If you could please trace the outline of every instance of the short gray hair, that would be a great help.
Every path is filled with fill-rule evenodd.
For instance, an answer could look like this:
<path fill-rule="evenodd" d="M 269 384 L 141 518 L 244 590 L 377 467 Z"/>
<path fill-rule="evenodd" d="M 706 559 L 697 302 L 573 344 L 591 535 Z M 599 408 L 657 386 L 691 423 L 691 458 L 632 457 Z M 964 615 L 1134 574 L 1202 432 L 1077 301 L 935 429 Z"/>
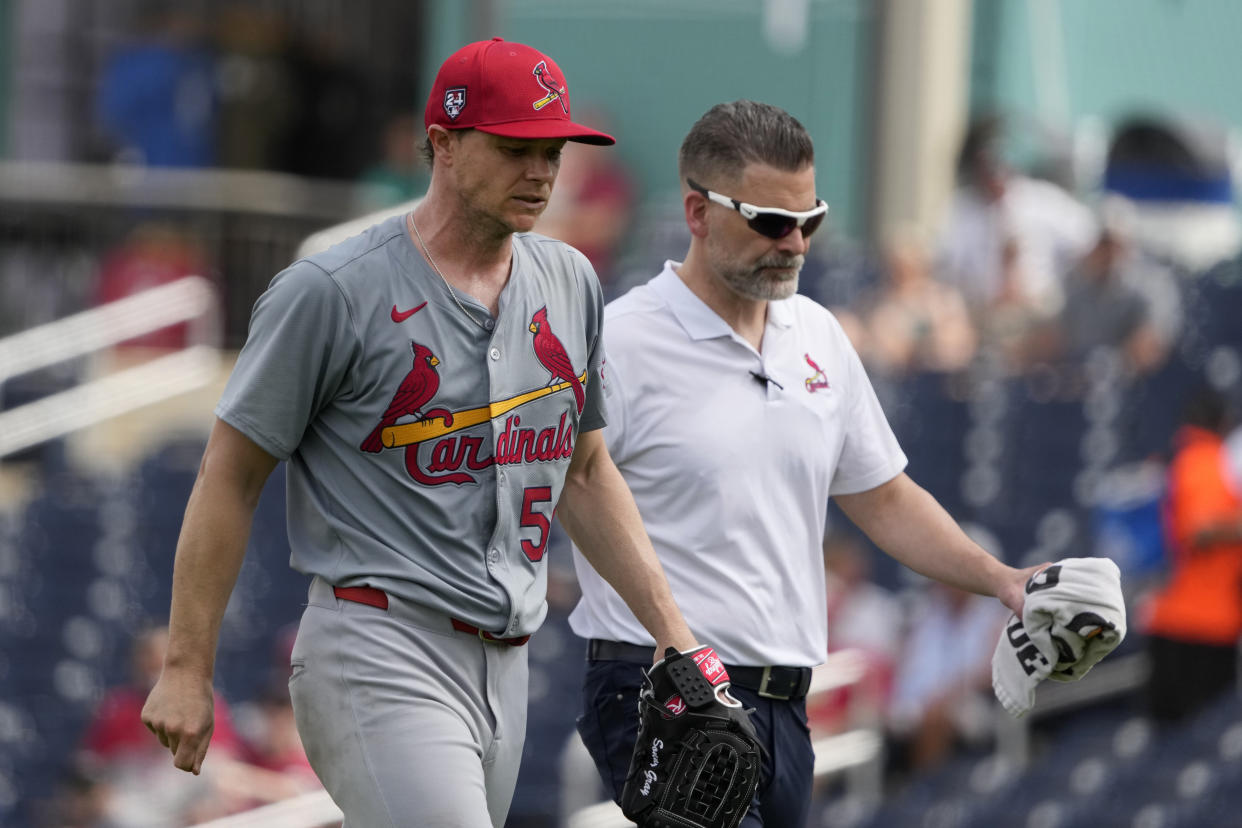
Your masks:
<path fill-rule="evenodd" d="M 787 171 L 798 171 L 814 162 L 813 145 L 810 135 L 798 120 L 779 107 L 749 100 L 717 104 L 705 113 L 691 128 L 682 143 L 679 154 L 679 173 L 683 181 L 689 176 L 707 187 L 713 179 L 723 178 L 729 181 L 737 181 L 747 165 L 759 163 Z"/>

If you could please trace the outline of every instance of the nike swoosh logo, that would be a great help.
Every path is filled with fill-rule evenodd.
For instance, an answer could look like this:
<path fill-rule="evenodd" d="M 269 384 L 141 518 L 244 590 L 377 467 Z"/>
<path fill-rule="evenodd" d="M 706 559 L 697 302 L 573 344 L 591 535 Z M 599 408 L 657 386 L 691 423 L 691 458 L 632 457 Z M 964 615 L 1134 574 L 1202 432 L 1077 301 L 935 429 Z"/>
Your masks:
<path fill-rule="evenodd" d="M 426 301 L 421 304 L 407 311 L 402 312 L 398 310 L 396 305 L 393 306 L 391 313 L 391 318 L 394 323 L 401 323 L 420 310 L 428 303 Z"/>

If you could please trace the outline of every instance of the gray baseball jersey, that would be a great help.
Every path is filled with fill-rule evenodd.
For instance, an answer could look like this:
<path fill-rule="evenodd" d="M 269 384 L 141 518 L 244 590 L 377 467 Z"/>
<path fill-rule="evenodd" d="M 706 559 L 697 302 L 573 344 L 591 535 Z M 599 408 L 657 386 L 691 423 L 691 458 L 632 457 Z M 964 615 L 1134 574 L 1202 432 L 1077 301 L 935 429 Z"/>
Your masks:
<path fill-rule="evenodd" d="M 586 257 L 563 243 L 534 234 L 514 235 L 511 277 L 500 296 L 498 318 L 467 296 L 457 294 L 477 323 L 464 312 L 410 240 L 403 217 L 395 217 L 279 273 L 254 307 L 249 335 L 215 413 L 275 457 L 288 460 L 288 527 L 294 568 L 341 586 L 369 585 L 504 636 L 532 634 L 546 615 L 546 565 L 542 562 L 552 516 L 579 431 L 601 428 L 605 413 L 599 383 L 603 305 L 600 285 Z"/>

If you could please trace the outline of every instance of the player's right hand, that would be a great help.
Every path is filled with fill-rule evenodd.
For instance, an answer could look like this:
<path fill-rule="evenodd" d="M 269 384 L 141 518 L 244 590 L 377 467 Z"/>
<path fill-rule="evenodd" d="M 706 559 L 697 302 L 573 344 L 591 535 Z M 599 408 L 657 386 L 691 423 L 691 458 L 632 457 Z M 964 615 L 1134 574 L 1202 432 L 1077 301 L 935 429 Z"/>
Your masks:
<path fill-rule="evenodd" d="M 156 735 L 162 745 L 172 751 L 174 767 L 199 775 L 209 745 L 214 726 L 214 698 L 210 679 L 166 668 L 148 697 L 141 713 L 143 724 Z"/>

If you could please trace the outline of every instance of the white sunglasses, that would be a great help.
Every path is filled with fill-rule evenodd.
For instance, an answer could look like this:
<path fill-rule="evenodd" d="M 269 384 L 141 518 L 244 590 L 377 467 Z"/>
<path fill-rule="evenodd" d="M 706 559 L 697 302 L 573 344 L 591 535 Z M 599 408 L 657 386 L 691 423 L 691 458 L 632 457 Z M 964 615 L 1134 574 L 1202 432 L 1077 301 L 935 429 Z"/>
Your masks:
<path fill-rule="evenodd" d="M 827 204 L 818 198 L 817 206 L 811 210 L 799 212 L 769 207 L 760 207 L 733 199 L 703 187 L 687 177 L 688 186 L 711 201 L 735 210 L 744 218 L 751 229 L 768 238 L 779 239 L 786 237 L 796 228 L 801 229 L 803 238 L 808 237 L 817 230 L 829 209 Z"/>

